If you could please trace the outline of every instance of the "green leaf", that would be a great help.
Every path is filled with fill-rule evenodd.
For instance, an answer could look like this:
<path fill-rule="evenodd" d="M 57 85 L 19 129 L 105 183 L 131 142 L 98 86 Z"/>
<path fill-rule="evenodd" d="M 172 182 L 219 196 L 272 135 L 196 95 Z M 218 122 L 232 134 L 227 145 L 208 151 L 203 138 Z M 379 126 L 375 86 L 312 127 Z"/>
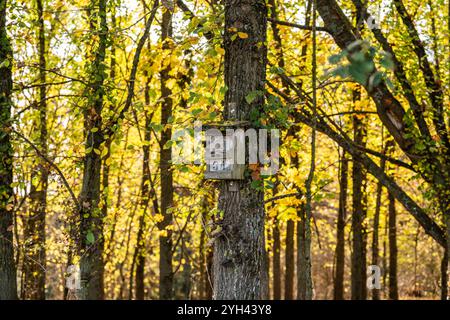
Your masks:
<path fill-rule="evenodd" d="M 170 140 L 168 141 L 164 144 L 163 149 L 164 149 L 166 150 L 171 148 L 174 143 L 174 141 Z"/>
<path fill-rule="evenodd" d="M 91 245 L 92 244 L 95 242 L 95 237 L 93 233 L 91 233 L 93 232 L 89 230 L 86 236 L 86 238 L 87 244 Z"/>
<path fill-rule="evenodd" d="M 191 114 L 194 116 L 196 116 L 202 112 L 203 110 L 201 108 L 197 108 L 197 109 L 192 110 Z"/>
<path fill-rule="evenodd" d="M 217 112 L 213 111 L 214 112 L 209 113 L 208 117 L 210 120 L 214 120 L 217 116 Z"/>
<path fill-rule="evenodd" d="M 381 66 L 382 66 L 387 69 L 393 70 L 395 67 L 394 63 L 392 59 L 392 56 L 388 53 L 383 53 L 380 62 Z"/>
<path fill-rule="evenodd" d="M 245 98 L 247 103 L 250 104 L 258 97 L 262 95 L 264 93 L 260 92 L 262 91 L 257 90 L 250 92 Z"/>
<path fill-rule="evenodd" d="M 328 59 L 331 64 L 338 64 L 342 59 L 344 55 L 344 52 L 341 52 L 341 53 L 330 56 Z"/>
<path fill-rule="evenodd" d="M 0 65 L 0 68 L 8 68 L 10 65 L 10 61 L 8 59 L 4 60 Z"/>

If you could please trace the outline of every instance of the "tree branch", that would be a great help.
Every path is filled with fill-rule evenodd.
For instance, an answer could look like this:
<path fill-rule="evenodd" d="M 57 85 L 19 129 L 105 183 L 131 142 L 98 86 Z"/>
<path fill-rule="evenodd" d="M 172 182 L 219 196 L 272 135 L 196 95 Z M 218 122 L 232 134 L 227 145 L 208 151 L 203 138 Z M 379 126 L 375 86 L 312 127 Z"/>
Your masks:
<path fill-rule="evenodd" d="M 61 178 L 73 201 L 77 208 L 81 208 L 78 200 L 68 182 L 64 175 L 57 165 L 53 162 L 40 151 L 30 140 L 23 135 L 17 131 L 13 129 L 11 129 L 13 133 L 14 133 L 32 147 L 35 151 L 39 157 L 40 157 L 50 165 L 58 174 Z"/>
<path fill-rule="evenodd" d="M 271 18 L 268 18 L 268 22 L 269 21 L 278 25 L 288 26 L 294 28 L 302 30 L 306 30 L 310 31 L 314 30 L 312 26 L 302 25 L 298 24 L 279 20 Z M 316 31 L 331 33 L 329 29 L 325 27 L 320 27 L 316 26 Z"/>

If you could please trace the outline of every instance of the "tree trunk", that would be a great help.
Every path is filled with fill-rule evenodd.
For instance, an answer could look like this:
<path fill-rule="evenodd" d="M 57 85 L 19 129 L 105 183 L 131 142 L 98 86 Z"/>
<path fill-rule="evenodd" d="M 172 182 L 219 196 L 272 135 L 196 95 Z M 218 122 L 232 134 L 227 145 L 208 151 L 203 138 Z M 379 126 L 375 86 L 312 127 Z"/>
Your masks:
<path fill-rule="evenodd" d="M 281 300 L 281 259 L 280 255 L 281 247 L 280 235 L 279 224 L 278 220 L 275 216 L 273 226 L 273 300 Z"/>
<path fill-rule="evenodd" d="M 209 209 L 209 205 L 208 196 L 204 195 L 202 202 L 202 211 L 201 220 L 202 218 L 199 249 L 200 259 L 199 267 L 200 275 L 200 283 L 198 284 L 199 290 L 199 298 L 203 300 L 211 299 L 211 295 L 209 293 L 211 292 L 210 275 L 211 270 L 208 265 L 208 257 L 212 249 L 207 246 L 206 228 L 208 216 Z"/>
<path fill-rule="evenodd" d="M 366 205 L 364 201 L 364 186 L 366 177 L 362 164 L 354 159 L 352 171 L 353 187 L 353 198 L 352 231 L 353 235 L 352 242 L 352 265 L 351 280 L 352 278 L 351 292 L 352 300 L 365 300 L 367 296 L 366 279 L 366 232 L 365 227 L 366 209 Z M 354 140 L 357 145 L 365 147 L 366 132 L 365 123 L 357 116 L 353 117 Z M 358 88 L 353 93 L 354 104 L 360 102 L 361 98 L 360 88 Z"/>
<path fill-rule="evenodd" d="M 173 298 L 173 282 L 172 259 L 172 232 L 169 227 L 172 223 L 173 218 L 171 210 L 173 203 L 173 176 L 172 169 L 170 164 L 172 156 L 171 148 L 165 146 L 167 142 L 171 140 L 172 130 L 166 126 L 172 116 L 172 110 L 173 102 L 171 97 L 172 93 L 167 86 L 167 82 L 170 78 L 170 64 L 160 72 L 161 80 L 161 90 L 163 102 L 161 106 L 161 123 L 164 129 L 161 134 L 160 145 L 160 163 L 161 185 L 161 213 L 164 219 L 157 225 L 161 233 L 159 238 L 160 248 L 160 255 L 159 266 L 160 272 L 159 295 L 160 299 L 167 300 Z M 172 28 L 172 14 L 169 9 L 162 9 L 164 10 L 161 28 L 162 36 L 163 49 L 167 50 L 171 48 Z"/>
<path fill-rule="evenodd" d="M 308 240 L 306 234 L 306 228 L 305 224 L 306 216 L 304 205 L 298 210 L 298 215 L 300 219 L 297 224 L 298 254 L 298 263 L 297 267 L 298 277 L 297 276 L 298 284 L 297 300 L 308 300 L 312 299 L 312 287 L 311 266 L 310 255 L 304 250 L 307 248 L 307 244 Z"/>
<path fill-rule="evenodd" d="M 446 232 L 446 242 L 444 248 L 444 252 L 442 264 L 441 279 L 442 286 L 441 291 L 442 299 L 446 294 L 448 299 L 448 293 L 449 283 L 448 281 L 450 273 L 450 238 L 450 199 L 448 193 L 449 188 L 441 186 L 439 188 L 440 207 L 443 214 L 443 220 Z M 446 272 L 443 271 L 446 269 Z"/>
<path fill-rule="evenodd" d="M 312 270 L 310 248 L 311 246 L 311 237 L 309 216 L 306 207 L 309 207 L 308 211 L 311 213 L 311 190 L 312 178 L 314 174 L 315 160 L 311 162 L 311 165 L 307 183 L 305 184 L 307 205 L 301 204 L 297 209 L 297 217 L 300 219 L 297 224 L 297 299 L 302 300 L 308 300 L 312 299 L 313 293 Z M 313 13 L 313 25 L 315 22 L 316 17 L 315 10 L 315 5 L 313 9 L 313 0 L 308 0 L 306 6 L 305 25 L 310 25 L 311 21 L 311 13 Z M 314 136 L 311 140 L 311 156 L 315 155 L 315 140 L 317 119 L 314 114 L 311 118 Z M 304 61 L 304 65 L 300 67 L 306 73 L 306 62 L 308 46 L 304 44 L 301 50 L 300 59 Z M 313 73 L 315 72 L 316 58 L 316 36 L 314 31 L 313 38 Z M 300 165 L 299 157 L 297 156 L 292 159 L 298 169 Z M 313 79 L 314 95 L 316 95 L 315 84 L 317 75 L 313 75 Z M 299 194 L 302 194 L 301 186 L 297 185 L 296 187 Z M 295 114 L 294 116 L 295 122 L 299 122 Z M 315 102 L 313 107 L 315 110 Z"/>
<path fill-rule="evenodd" d="M 145 287 L 144 283 L 145 273 L 145 264 L 146 250 L 145 231 L 147 228 L 145 217 L 149 206 L 150 197 L 153 192 L 150 192 L 151 177 L 150 166 L 150 152 L 151 128 L 152 121 L 151 116 L 152 116 L 147 109 L 150 104 L 150 96 L 149 94 L 151 78 L 149 76 L 147 71 L 144 71 L 146 82 L 144 91 L 145 109 L 144 144 L 142 148 L 143 152 L 142 180 L 141 185 L 141 203 L 142 215 L 139 221 L 139 228 L 137 236 L 136 255 L 136 271 L 135 275 L 136 291 L 136 300 L 144 300 L 145 296 Z M 150 49 L 150 45 L 148 41 L 148 49 Z"/>
<path fill-rule="evenodd" d="M 223 235 L 215 240 L 214 257 L 214 299 L 243 299 L 247 300 L 267 298 L 268 293 L 268 282 L 266 270 L 266 259 L 264 229 L 264 193 L 251 186 L 251 177 L 241 181 L 226 181 L 221 184 L 219 200 L 219 209 L 223 211 L 222 225 Z M 267 59 L 266 37 L 267 25 L 267 11 L 266 2 L 262 0 L 225 0 L 225 23 L 224 34 L 225 64 L 224 68 L 225 82 L 228 89 L 225 95 L 224 110 L 224 119 L 250 121 L 250 113 L 261 112 L 264 101 L 262 97 L 257 97 L 252 103 L 248 103 L 245 98 L 250 92 L 264 91 Z M 231 39 L 236 34 L 234 30 L 246 33 L 248 37 Z"/>
<path fill-rule="evenodd" d="M 145 272 L 146 240 L 145 230 L 147 229 L 146 216 L 146 211 L 147 213 L 150 197 L 150 148 L 147 142 L 150 142 L 151 134 L 151 120 L 148 114 L 145 115 L 145 128 L 144 141 L 146 142 L 143 147 L 143 165 L 142 172 L 141 195 L 141 215 L 139 221 L 139 227 L 137 236 L 136 253 L 136 271 L 135 275 L 136 291 L 136 300 L 144 300 L 145 289 L 144 284 Z M 146 102 L 146 106 L 149 106 L 148 102 Z"/>
<path fill-rule="evenodd" d="M 11 123 L 11 109 L 12 73 L 11 68 L 12 64 L 13 54 L 7 34 L 6 25 L 6 18 L 7 0 L 0 0 L 0 60 L 3 64 L 0 68 L 0 159 L 0 191 L 0 300 L 10 300 L 17 299 L 16 267 L 14 259 L 13 234 L 14 197 L 11 185 L 13 181 L 13 151 L 11 143 L 10 129 Z"/>
<path fill-rule="evenodd" d="M 376 200 L 376 204 L 373 223 L 372 251 L 372 265 L 379 266 L 379 256 L 380 258 L 379 251 L 379 224 L 381 204 L 381 199 L 383 188 L 382 184 L 379 182 L 377 185 Z M 373 287 L 372 292 L 372 300 L 380 300 L 380 290 Z"/>
<path fill-rule="evenodd" d="M 347 211 L 347 199 L 348 177 L 348 160 L 346 157 L 344 150 L 341 159 L 341 164 L 339 181 L 340 181 L 339 207 L 338 211 L 337 230 L 336 259 L 336 271 L 334 283 L 334 300 L 344 300 L 344 281 L 345 259 L 345 230 Z"/>
<path fill-rule="evenodd" d="M 379 181 L 377 185 L 376 200 L 374 217 L 373 226 L 372 249 L 372 265 L 379 266 L 380 261 L 379 246 L 379 225 L 380 221 L 381 201 L 383 189 L 383 185 Z M 380 290 L 375 288 L 372 291 L 372 296 L 373 300 L 380 300 Z M 383 149 L 383 154 L 386 154 L 388 148 L 393 147 L 394 141 L 390 140 L 386 144 Z M 386 161 L 382 158 L 380 166 L 383 171 L 386 167 Z"/>
<path fill-rule="evenodd" d="M 46 243 L 45 224 L 47 200 L 48 173 L 48 165 L 43 159 L 39 158 L 38 163 L 32 173 L 32 183 L 30 193 L 30 210 L 24 228 L 24 248 L 25 252 L 24 261 L 24 299 L 41 300 L 45 299 L 46 256 L 45 243 Z M 45 156 L 47 155 L 47 111 L 46 94 L 47 88 L 44 84 L 46 83 L 46 46 L 45 31 L 43 15 L 43 5 L 42 0 L 36 0 L 38 20 L 38 33 L 39 43 L 38 47 L 39 61 L 39 80 L 41 84 L 39 88 L 38 119 L 35 124 L 39 131 L 39 135 L 36 144 L 40 149 L 41 153 Z"/>
<path fill-rule="evenodd" d="M 398 253 L 397 244 L 396 216 L 395 199 L 394 197 L 390 192 L 388 196 L 389 202 L 388 214 L 389 218 L 389 230 L 388 234 L 389 240 L 389 299 L 394 300 L 398 300 L 399 296 L 398 296 L 397 273 L 397 251 Z"/>
<path fill-rule="evenodd" d="M 286 230 L 286 239 L 285 262 L 285 300 L 293 300 L 294 298 L 293 294 L 294 284 L 294 267 L 295 263 L 294 254 L 294 240 L 295 234 L 294 230 L 295 226 L 295 222 L 292 220 L 288 220 Z"/>
<path fill-rule="evenodd" d="M 98 0 L 98 11 L 92 19 L 91 24 L 92 31 L 98 34 L 98 48 L 96 48 L 95 55 L 90 76 L 91 82 L 91 93 L 88 106 L 85 111 L 85 128 L 86 136 L 84 165 L 82 189 L 79 197 L 81 206 L 80 210 L 81 260 L 80 258 L 81 289 L 79 298 L 90 300 L 99 300 L 104 298 L 104 288 L 103 277 L 104 269 L 103 252 L 104 248 L 102 206 L 107 204 L 100 205 L 101 163 L 101 151 L 104 141 L 102 129 L 102 114 L 104 99 L 104 91 L 103 87 L 106 76 L 105 71 L 105 62 L 108 32 L 106 16 L 106 0 Z M 99 23 L 98 31 L 95 23 Z"/>
<path fill-rule="evenodd" d="M 448 298 L 448 268 L 447 266 L 449 258 L 448 257 L 448 252 L 444 247 L 443 258 L 442 256 L 441 267 L 441 300 L 447 300 Z"/>

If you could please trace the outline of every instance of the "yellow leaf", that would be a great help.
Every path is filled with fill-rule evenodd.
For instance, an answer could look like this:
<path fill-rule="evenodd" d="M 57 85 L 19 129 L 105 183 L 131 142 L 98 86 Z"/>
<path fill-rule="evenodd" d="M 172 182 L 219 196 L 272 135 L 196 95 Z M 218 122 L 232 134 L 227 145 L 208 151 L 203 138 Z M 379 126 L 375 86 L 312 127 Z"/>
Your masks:
<path fill-rule="evenodd" d="M 221 47 L 219 46 L 218 45 L 215 49 L 217 53 L 222 54 L 220 55 L 224 55 L 225 54 L 225 50 Z"/>
<path fill-rule="evenodd" d="M 238 36 L 242 39 L 244 39 L 248 38 L 248 34 L 243 32 L 238 32 Z"/>
<path fill-rule="evenodd" d="M 167 81 L 166 85 L 169 89 L 173 89 L 177 81 L 176 79 L 172 78 L 171 78 Z"/>

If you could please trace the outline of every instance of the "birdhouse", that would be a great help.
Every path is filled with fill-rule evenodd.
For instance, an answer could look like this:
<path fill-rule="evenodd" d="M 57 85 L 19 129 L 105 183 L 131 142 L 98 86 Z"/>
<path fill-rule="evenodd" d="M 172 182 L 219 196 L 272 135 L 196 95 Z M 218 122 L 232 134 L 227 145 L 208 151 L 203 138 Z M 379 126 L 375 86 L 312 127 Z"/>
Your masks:
<path fill-rule="evenodd" d="M 205 179 L 214 180 L 243 180 L 245 171 L 245 137 L 242 142 L 236 135 L 232 134 L 237 127 L 237 124 L 205 125 L 205 139 L 206 143 L 205 152 L 205 160 L 206 164 Z M 244 161 L 238 161 L 242 158 L 242 154 L 244 157 Z"/>

